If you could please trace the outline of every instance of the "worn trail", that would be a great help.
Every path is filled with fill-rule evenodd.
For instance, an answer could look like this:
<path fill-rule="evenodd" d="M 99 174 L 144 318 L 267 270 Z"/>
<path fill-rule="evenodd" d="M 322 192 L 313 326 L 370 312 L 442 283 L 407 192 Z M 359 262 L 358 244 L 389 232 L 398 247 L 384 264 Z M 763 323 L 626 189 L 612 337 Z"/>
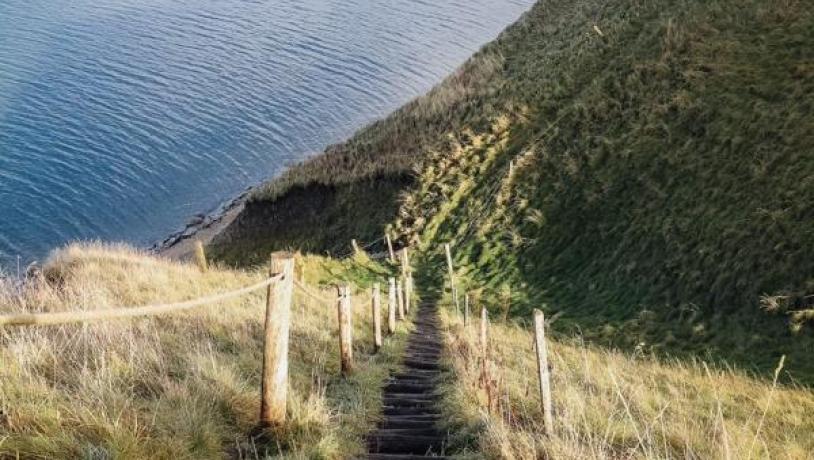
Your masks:
<path fill-rule="evenodd" d="M 437 380 L 441 372 L 439 360 L 443 346 L 439 331 L 437 312 L 437 307 L 433 305 L 420 305 L 414 322 L 416 327 L 408 339 L 402 371 L 393 375 L 384 389 L 383 402 L 384 419 L 376 430 L 369 436 L 369 460 L 405 460 L 429 457 L 444 458 L 445 436 L 436 426 L 441 414 L 438 407 Z"/>

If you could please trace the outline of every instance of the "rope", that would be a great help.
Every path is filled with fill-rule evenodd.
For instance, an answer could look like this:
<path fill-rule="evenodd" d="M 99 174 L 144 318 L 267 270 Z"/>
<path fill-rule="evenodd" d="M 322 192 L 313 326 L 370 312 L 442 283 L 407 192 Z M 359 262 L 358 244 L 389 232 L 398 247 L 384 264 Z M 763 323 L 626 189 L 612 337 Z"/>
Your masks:
<path fill-rule="evenodd" d="M 326 298 L 314 293 L 310 289 L 306 284 L 302 283 L 295 278 L 294 282 L 295 286 L 299 288 L 301 292 L 302 292 L 316 300 L 322 302 L 326 304 L 333 305 L 336 301 L 336 299 L 330 299 Z"/>
<path fill-rule="evenodd" d="M 362 247 L 363 251 L 369 249 L 380 242 L 383 242 L 386 238 L 382 236 L 374 240 L 363 246 Z"/>
<path fill-rule="evenodd" d="M 359 249 L 365 252 L 372 247 L 382 241 L 386 238 L 382 236 L 363 245 L 359 245 Z M 355 254 L 354 249 L 349 251 L 345 251 L 338 253 L 334 253 L 332 256 L 337 259 L 344 259 L 349 258 Z M 359 242 L 356 243 L 359 244 Z"/>
<path fill-rule="evenodd" d="M 385 251 L 384 252 L 374 253 L 370 254 L 369 252 L 368 257 L 372 260 L 381 260 L 389 258 L 389 252 Z"/>
<path fill-rule="evenodd" d="M 129 318 L 143 316 L 151 316 L 190 309 L 200 306 L 219 302 L 235 298 L 268 286 L 283 278 L 283 274 L 278 274 L 261 282 L 236 290 L 182 302 L 163 304 L 158 304 L 127 308 L 114 308 L 82 311 L 62 312 L 13 314 L 0 315 L 0 326 L 45 325 L 54 325 L 110 319 Z"/>
<path fill-rule="evenodd" d="M 295 279 L 294 282 L 295 286 L 300 289 L 301 292 L 312 298 L 329 306 L 335 305 L 337 298 L 327 298 L 315 293 L 313 289 L 306 284 Z M 364 291 L 352 296 L 353 301 L 357 301 L 361 300 L 361 304 L 366 304 L 371 302 L 373 298 L 368 292 Z"/>

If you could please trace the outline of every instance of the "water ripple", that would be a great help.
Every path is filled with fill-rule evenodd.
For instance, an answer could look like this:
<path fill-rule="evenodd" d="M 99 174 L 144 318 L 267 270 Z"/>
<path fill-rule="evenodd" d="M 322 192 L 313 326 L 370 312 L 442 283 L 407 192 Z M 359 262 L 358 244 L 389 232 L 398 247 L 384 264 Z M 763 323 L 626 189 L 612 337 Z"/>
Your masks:
<path fill-rule="evenodd" d="M 528 8 L 533 0 L 387 0 L 379 2 L 356 0 L 251 1 L 111 0 L 3 0 L 0 4 L 0 265 L 11 266 L 21 254 L 25 260 L 42 257 L 51 247 L 76 239 L 101 238 L 148 244 L 178 228 L 194 213 L 211 210 L 247 186 L 279 173 L 281 168 L 353 133 L 361 125 L 382 116 L 431 87 Z"/>

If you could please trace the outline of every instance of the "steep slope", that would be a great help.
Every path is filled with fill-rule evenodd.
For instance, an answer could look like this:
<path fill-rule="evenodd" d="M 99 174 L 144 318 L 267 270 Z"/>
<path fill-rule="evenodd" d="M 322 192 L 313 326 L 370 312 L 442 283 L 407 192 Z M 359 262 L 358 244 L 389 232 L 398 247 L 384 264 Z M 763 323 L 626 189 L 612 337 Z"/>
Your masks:
<path fill-rule="evenodd" d="M 343 459 L 366 452 L 365 435 L 373 428 L 381 405 L 381 386 L 400 360 L 406 332 L 400 331 L 374 356 L 368 302 L 354 308 L 357 370 L 350 378 L 341 378 L 336 350 L 336 310 L 297 291 L 292 309 L 289 366 L 288 423 L 270 432 L 271 441 L 249 437 L 257 432 L 262 361 L 265 294 L 262 290 L 230 301 L 170 315 L 58 326 L 2 328 L 0 347 L 0 458 L 111 458 L 144 459 L 297 458 Z M 53 253 L 41 276 L 20 282 L 0 277 L 0 308 L 3 313 L 86 310 L 192 299 L 253 284 L 265 277 L 264 271 L 236 271 L 213 267 L 204 274 L 193 265 L 174 263 L 122 246 L 73 245 Z M 361 260 L 339 261 L 316 257 L 297 257 L 298 279 L 310 284 L 347 280 L 363 287 L 385 275 L 380 266 Z"/>
<path fill-rule="evenodd" d="M 698 361 L 663 360 L 637 353 L 621 353 L 587 345 L 579 340 L 548 341 L 554 409 L 553 430 L 549 436 L 543 436 L 544 422 L 537 380 L 537 365 L 532 335 L 527 328 L 495 321 L 489 327 L 490 346 L 488 363 L 491 399 L 484 385 L 477 333 L 478 324 L 463 325 L 460 317 L 449 311 L 442 318 L 447 333 L 448 357 L 454 376 L 444 387 L 443 405 L 450 434 L 450 450 L 459 452 L 467 447 L 474 453 L 468 459 L 661 459 L 731 459 L 764 458 L 808 459 L 814 449 L 814 420 L 809 415 L 814 408 L 814 394 L 810 389 L 789 385 L 774 386 L 772 380 L 762 381 L 732 369 L 716 369 Z"/>
<path fill-rule="evenodd" d="M 550 1 L 539 5 L 540 21 L 525 21 L 527 37 L 542 39 L 520 53 L 524 59 L 507 59 L 510 75 L 519 75 L 513 94 L 530 94 L 527 114 L 510 113 L 491 130 L 456 136 L 453 148 L 437 155 L 418 182 L 423 183 L 404 204 L 403 216 L 435 216 L 429 224 L 400 223 L 400 232 L 419 234 L 428 246 L 447 239 L 457 244 L 458 261 L 473 270 L 472 287 L 485 286 L 489 304 L 515 303 L 519 314 L 529 305 L 549 303 L 551 312 L 561 312 L 560 330 L 582 331 L 587 337 L 618 345 L 721 357 L 769 370 L 783 352 L 790 355 L 790 367 L 799 378 L 811 379 L 812 362 L 805 348 L 812 345 L 810 329 L 791 340 L 785 320 L 769 317 L 758 310 L 761 294 L 810 294 L 814 264 L 808 255 L 813 246 L 814 111 L 814 14 L 801 3 L 789 3 L 782 13 L 769 2 L 659 2 L 616 2 L 559 14 Z M 568 47 L 544 44 L 554 37 Z"/>
<path fill-rule="evenodd" d="M 286 230 L 301 237 L 330 230 L 335 239 L 323 238 L 312 250 L 332 250 L 352 237 L 374 241 L 388 227 L 403 241 L 421 242 L 426 250 L 451 240 L 457 264 L 470 273 L 469 288 L 482 288 L 481 300 L 491 306 L 511 305 L 511 314 L 526 314 L 530 306 L 547 304 L 550 313 L 560 312 L 555 328 L 610 344 L 723 358 L 769 371 L 781 353 L 787 353 L 793 375 L 812 381 L 814 365 L 804 350 L 814 344 L 811 331 L 805 328 L 791 338 L 786 318 L 760 312 L 761 295 L 782 295 L 791 306 L 804 304 L 814 285 L 814 204 L 814 11 L 803 1 L 729 0 L 704 1 L 632 0 L 566 2 L 543 0 L 437 89 L 278 180 L 254 198 L 254 207 L 271 210 L 267 217 L 254 219 L 255 234 L 263 234 L 269 247 L 288 245 L 288 240 L 261 228 L 273 211 L 317 186 L 340 198 L 343 188 L 370 184 L 354 198 L 356 209 L 371 210 L 364 197 L 377 196 L 374 213 L 329 214 L 327 225 L 317 225 L 325 208 L 309 209 L 309 225 L 298 226 L 299 214 L 285 214 Z M 400 185 L 375 196 L 377 179 L 399 177 Z M 239 226 L 234 227 L 231 241 L 241 242 Z M 246 221 L 258 216 L 249 206 Z"/>

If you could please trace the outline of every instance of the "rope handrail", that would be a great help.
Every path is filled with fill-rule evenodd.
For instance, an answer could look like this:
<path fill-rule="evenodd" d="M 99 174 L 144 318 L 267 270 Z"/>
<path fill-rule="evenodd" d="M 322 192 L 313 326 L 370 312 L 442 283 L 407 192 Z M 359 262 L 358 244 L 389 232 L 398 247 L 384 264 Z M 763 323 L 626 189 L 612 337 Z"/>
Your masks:
<path fill-rule="evenodd" d="M 327 304 L 332 305 L 336 302 L 336 299 L 330 299 L 326 298 L 314 293 L 310 289 L 306 284 L 299 281 L 295 278 L 294 281 L 295 286 L 299 288 L 302 292 L 316 300 Z"/>
<path fill-rule="evenodd" d="M 136 307 L 124 307 L 63 312 L 28 313 L 8 314 L 0 315 L 0 326 L 47 325 L 67 324 L 71 323 L 136 317 L 143 316 L 150 316 L 186 310 L 201 306 L 235 298 L 268 286 L 283 278 L 283 274 L 277 274 L 260 282 L 235 290 L 191 300 L 173 303 L 148 305 Z"/>
<path fill-rule="evenodd" d="M 302 292 L 312 298 L 329 306 L 335 305 L 337 301 L 337 298 L 327 298 L 315 293 L 311 286 L 298 280 L 295 277 L 294 282 L 295 286 Z M 368 293 L 363 291 L 355 296 L 353 300 L 358 301 L 362 298 L 362 303 L 369 303 L 374 298 Z"/>

